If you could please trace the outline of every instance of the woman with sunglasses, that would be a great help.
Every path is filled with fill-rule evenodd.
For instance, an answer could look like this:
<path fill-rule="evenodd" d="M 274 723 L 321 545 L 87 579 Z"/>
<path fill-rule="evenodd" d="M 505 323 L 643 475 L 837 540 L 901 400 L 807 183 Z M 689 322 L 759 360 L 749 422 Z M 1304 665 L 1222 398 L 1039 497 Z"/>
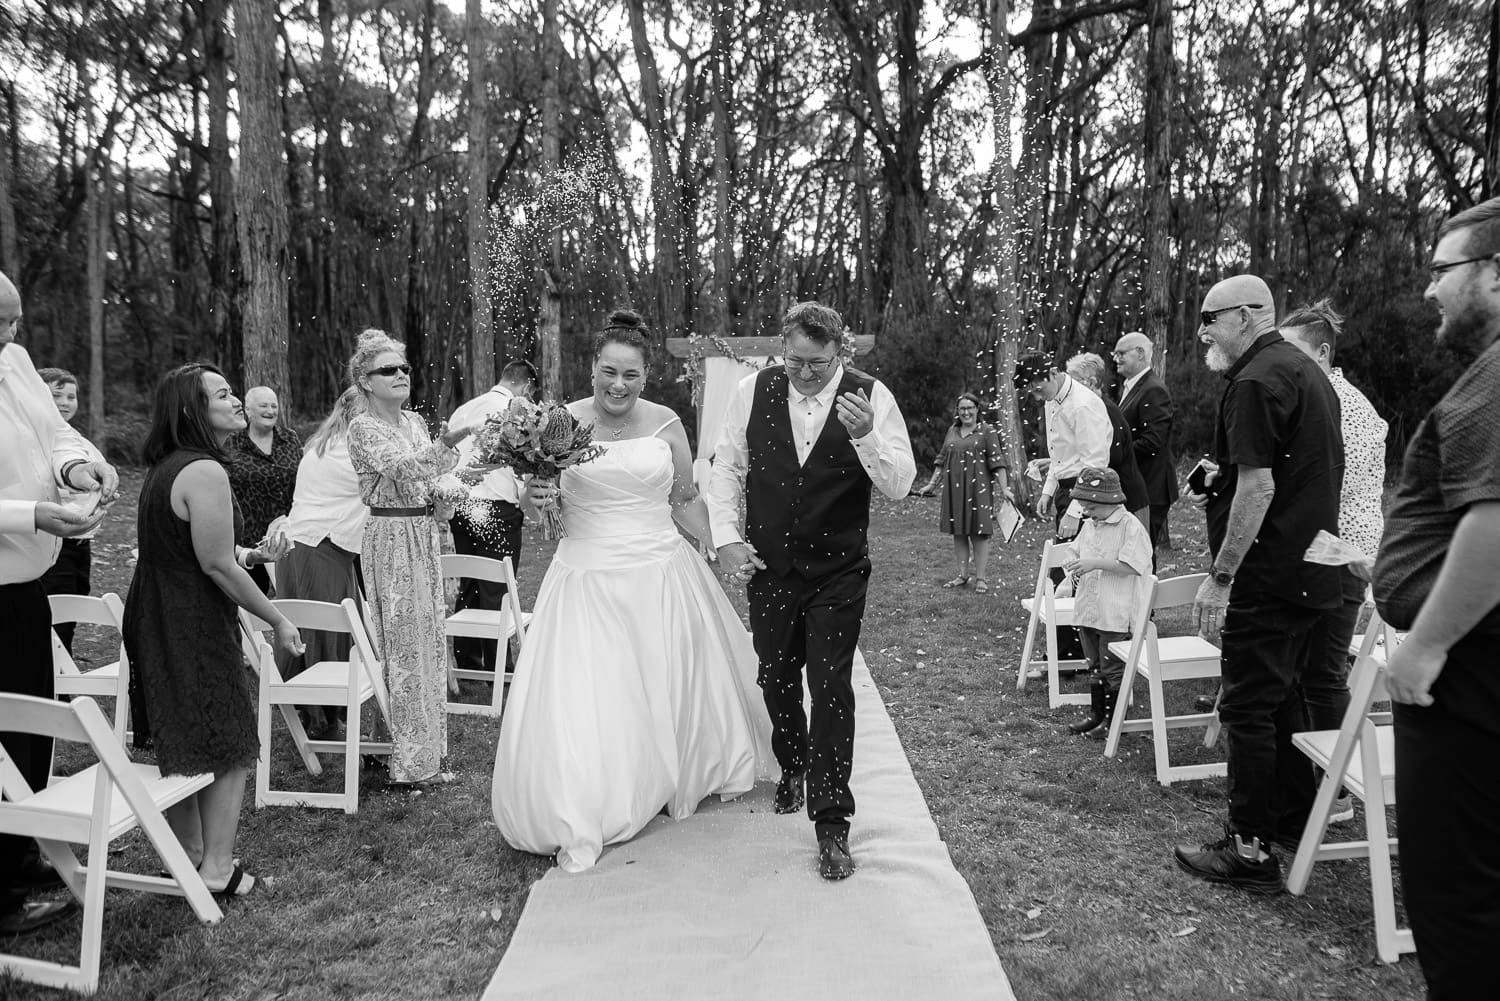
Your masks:
<path fill-rule="evenodd" d="M 376 646 L 383 659 L 389 695 L 393 750 L 387 767 L 391 784 L 412 785 L 447 782 L 440 766 L 446 751 L 446 643 L 443 624 L 445 612 L 438 526 L 431 508 L 431 482 L 457 465 L 455 446 L 472 432 L 472 427 L 449 428 L 434 442 L 420 416 L 402 408 L 410 396 L 410 369 L 402 345 L 378 329 L 363 331 L 348 365 L 349 383 L 363 395 L 366 411 L 349 422 L 348 451 L 369 515 L 362 538 L 361 567 Z"/>

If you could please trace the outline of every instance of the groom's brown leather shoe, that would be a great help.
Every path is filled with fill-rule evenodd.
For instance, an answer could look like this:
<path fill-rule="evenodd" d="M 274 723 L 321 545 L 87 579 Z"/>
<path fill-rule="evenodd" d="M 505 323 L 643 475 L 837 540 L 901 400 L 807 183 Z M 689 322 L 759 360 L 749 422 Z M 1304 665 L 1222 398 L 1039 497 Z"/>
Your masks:
<path fill-rule="evenodd" d="M 790 773 L 784 772 L 777 786 L 774 802 L 774 812 L 778 814 L 790 814 L 799 812 L 805 806 L 805 772 Z"/>
<path fill-rule="evenodd" d="M 836 881 L 844 879 L 853 874 L 855 866 L 848 847 L 847 835 L 831 835 L 819 839 L 819 873 L 825 880 Z"/>

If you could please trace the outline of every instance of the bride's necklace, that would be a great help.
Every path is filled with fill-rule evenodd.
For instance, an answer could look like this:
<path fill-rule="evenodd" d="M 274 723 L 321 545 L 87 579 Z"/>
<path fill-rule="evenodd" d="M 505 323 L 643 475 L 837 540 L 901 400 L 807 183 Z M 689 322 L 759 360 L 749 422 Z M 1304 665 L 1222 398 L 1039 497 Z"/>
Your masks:
<path fill-rule="evenodd" d="M 621 440 L 623 433 L 633 426 L 633 421 L 628 417 L 623 423 L 615 427 L 610 427 L 604 424 L 602 420 L 602 414 L 596 406 L 595 411 L 596 416 L 595 423 L 596 429 L 609 432 L 612 440 Z"/>

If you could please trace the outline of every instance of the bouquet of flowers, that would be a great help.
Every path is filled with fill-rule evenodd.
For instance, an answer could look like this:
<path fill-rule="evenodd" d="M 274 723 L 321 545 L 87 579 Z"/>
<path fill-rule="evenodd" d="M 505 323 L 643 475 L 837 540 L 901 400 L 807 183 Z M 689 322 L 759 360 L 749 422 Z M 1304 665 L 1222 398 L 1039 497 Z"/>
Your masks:
<path fill-rule="evenodd" d="M 550 401 L 538 405 L 517 397 L 503 412 L 491 415 L 473 437 L 474 461 L 481 466 L 508 466 L 518 475 L 556 480 L 563 469 L 593 460 L 603 453 L 603 448 L 593 443 L 593 424 L 582 424 L 561 404 Z M 560 512 L 554 502 L 542 511 L 542 528 L 544 539 L 561 538 L 565 533 Z"/>

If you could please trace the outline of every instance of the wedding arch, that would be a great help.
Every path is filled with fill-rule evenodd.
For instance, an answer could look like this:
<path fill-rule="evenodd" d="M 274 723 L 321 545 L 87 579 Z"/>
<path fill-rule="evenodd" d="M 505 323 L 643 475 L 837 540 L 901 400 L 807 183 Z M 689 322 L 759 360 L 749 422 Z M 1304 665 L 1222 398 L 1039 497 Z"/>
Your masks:
<path fill-rule="evenodd" d="M 697 414 L 697 439 L 695 447 L 694 478 L 701 490 L 706 486 L 713 451 L 721 429 L 723 415 L 733 390 L 748 372 L 756 371 L 779 359 L 784 339 L 780 337 L 740 337 L 726 338 L 715 335 L 694 335 L 689 337 L 669 338 L 666 342 L 667 351 L 674 357 L 684 359 L 685 377 L 693 386 L 692 398 Z M 845 361 L 871 353 L 875 346 L 875 335 L 857 335 L 846 338 Z"/>

